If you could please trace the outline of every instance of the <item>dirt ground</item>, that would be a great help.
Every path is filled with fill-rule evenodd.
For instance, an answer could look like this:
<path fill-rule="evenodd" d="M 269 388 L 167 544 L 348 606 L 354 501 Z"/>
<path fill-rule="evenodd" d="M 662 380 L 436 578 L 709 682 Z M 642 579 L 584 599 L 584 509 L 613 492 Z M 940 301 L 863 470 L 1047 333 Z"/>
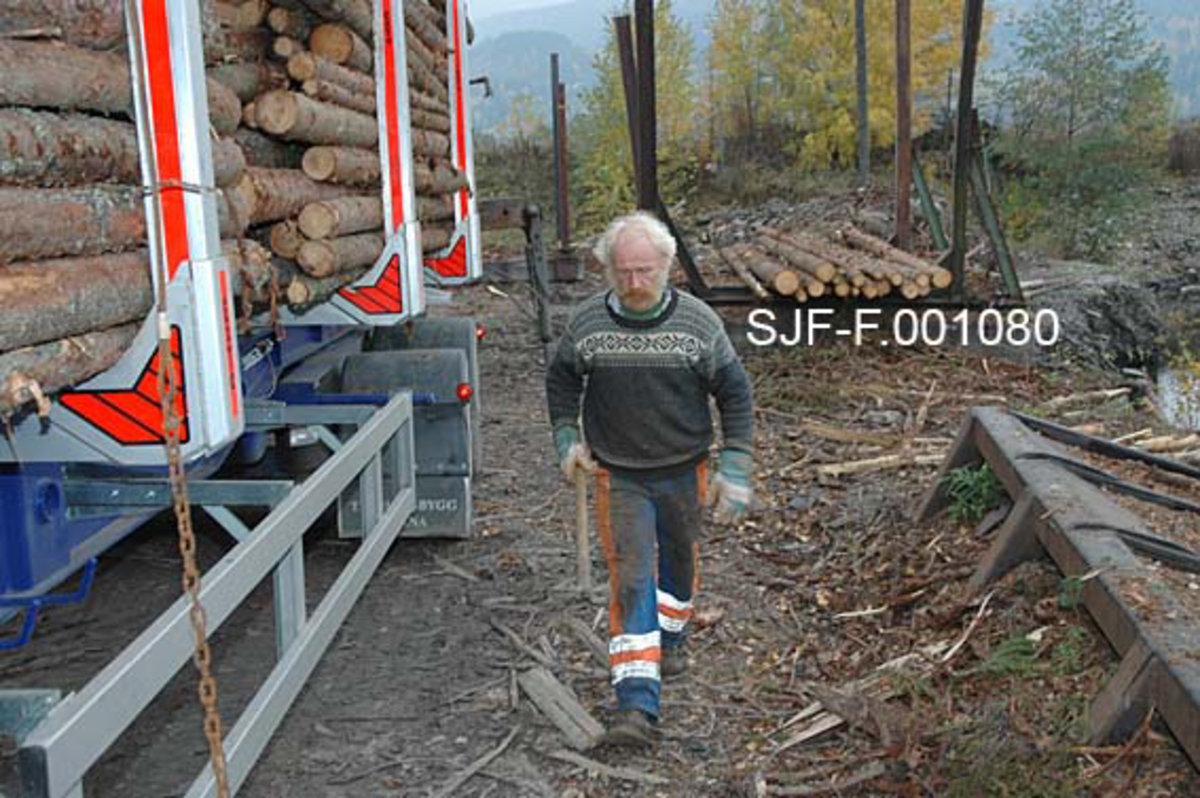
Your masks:
<path fill-rule="evenodd" d="M 1146 407 L 1123 397 L 1103 404 L 1045 406 L 1046 400 L 1113 384 L 1112 375 L 1014 364 L 954 350 L 913 351 L 838 344 L 807 348 L 743 349 L 756 389 L 756 505 L 741 528 L 710 527 L 701 548 L 702 583 L 686 675 L 666 683 L 658 744 L 645 754 L 593 749 L 584 756 L 611 769 L 603 773 L 571 759 L 563 736 L 516 686 L 516 675 L 540 662 L 603 721 L 612 703 L 606 671 L 568 617 L 605 636 L 607 595 L 603 557 L 594 539 L 591 559 L 600 586 L 586 597 L 576 588 L 573 543 L 574 495 L 557 470 L 544 407 L 543 356 L 524 285 L 506 283 L 460 291 L 453 312 L 476 314 L 490 329 L 481 351 L 484 457 L 474 494 L 477 538 L 466 542 L 401 541 L 381 566 L 240 794 L 251 796 L 569 796 L 946 795 L 956 796 L 1196 795 L 1197 774 L 1160 723 L 1142 727 L 1129 745 L 1089 746 L 1083 727 L 1088 705 L 1118 663 L 1082 607 L 1064 598 L 1064 579 L 1049 561 L 1025 564 L 992 585 L 986 605 L 965 583 L 988 543 L 973 521 L 915 524 L 911 515 L 971 404 L 1001 404 L 1073 423 L 1100 422 L 1107 437 L 1159 423 Z M 94 596 L 83 606 L 51 609 L 31 647 L 0 656 L 0 685 L 78 687 L 176 595 L 178 582 L 170 523 L 152 524 L 104 558 Z M 93 771 L 87 787 L 92 798 L 181 795 L 206 758 L 189 667 Z M 213 641 L 223 710 L 230 724 L 274 659 L 270 587 L 264 585 Z M 305 542 L 310 607 L 352 552 L 325 518 Z M 906 467 L 823 477 L 817 467 L 889 454 L 915 458 Z M 567 306 L 602 285 L 594 270 L 582 283 L 555 286 L 556 323 Z M 210 564 L 230 545 L 220 532 L 202 524 L 201 555 Z M 852 721 L 817 733 L 818 698 Z M 502 743 L 500 754 L 450 793 L 439 792 Z M 880 681 L 877 669 L 890 662 L 893 675 Z"/>

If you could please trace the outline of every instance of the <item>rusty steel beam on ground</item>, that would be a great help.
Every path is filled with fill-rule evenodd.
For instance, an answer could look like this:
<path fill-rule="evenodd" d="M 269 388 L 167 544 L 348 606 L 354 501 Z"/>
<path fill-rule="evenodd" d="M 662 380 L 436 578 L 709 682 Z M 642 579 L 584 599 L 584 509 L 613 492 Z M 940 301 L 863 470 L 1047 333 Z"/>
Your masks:
<path fill-rule="evenodd" d="M 896 75 L 896 94 L 897 108 L 896 123 L 895 186 L 895 246 L 908 252 L 911 248 L 911 207 L 910 198 L 912 181 L 911 98 L 911 0 L 895 0 Z"/>
<path fill-rule="evenodd" d="M 635 0 L 635 10 L 637 55 L 636 64 L 640 163 L 637 178 L 637 203 L 640 210 L 656 213 L 658 207 L 656 86 L 654 14 L 653 0 Z"/>
<path fill-rule="evenodd" d="M 955 277 L 953 291 L 956 297 L 965 297 L 966 226 L 969 209 L 969 179 L 972 140 L 971 131 L 971 114 L 976 66 L 983 19 L 984 0 L 964 0 L 963 43 L 956 127 L 953 197 L 953 222 L 952 245 L 948 266 Z"/>
<path fill-rule="evenodd" d="M 1012 513 L 981 563 L 971 583 L 977 589 L 1028 558 L 1047 552 L 1065 576 L 1082 581 L 1081 600 L 1122 661 L 1117 673 L 1091 704 L 1088 721 L 1095 742 L 1129 732 L 1151 705 L 1155 707 L 1195 767 L 1200 767 L 1200 623 L 1148 565 L 1131 551 L 1122 534 L 1151 534 L 1138 516 L 1111 501 L 1098 489 L 1046 455 L 1062 457 L 1065 453 L 1018 417 L 996 408 L 974 408 L 916 515 L 919 520 L 927 519 L 947 504 L 945 477 L 955 468 L 983 461 L 991 467 L 1015 502 Z"/>

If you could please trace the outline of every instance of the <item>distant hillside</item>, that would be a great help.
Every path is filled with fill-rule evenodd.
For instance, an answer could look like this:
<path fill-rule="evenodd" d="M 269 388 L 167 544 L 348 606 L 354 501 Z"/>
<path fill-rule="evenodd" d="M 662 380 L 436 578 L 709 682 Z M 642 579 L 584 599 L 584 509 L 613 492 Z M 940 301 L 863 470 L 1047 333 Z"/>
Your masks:
<path fill-rule="evenodd" d="M 494 96 L 482 100 L 482 91 L 475 89 L 474 126 L 483 131 L 496 131 L 509 119 L 513 101 L 523 93 L 527 93 L 534 99 L 534 111 L 549 124 L 550 114 L 550 84 L 549 57 L 551 52 L 559 52 L 560 78 L 567 88 L 568 109 L 577 109 L 581 92 L 593 83 L 592 52 L 581 48 L 562 34 L 539 31 L 519 31 L 477 40 L 470 50 L 470 71 L 473 77 L 488 76 Z"/>
<path fill-rule="evenodd" d="M 625 3 L 576 0 L 547 7 L 492 15 L 480 18 L 476 26 L 476 39 L 470 54 L 472 76 L 488 75 L 496 95 L 483 102 L 476 93 L 475 123 L 481 130 L 496 129 L 510 116 L 512 100 L 526 90 L 535 98 L 535 110 L 549 119 L 549 53 L 560 52 L 560 71 L 568 92 L 568 110 L 572 114 L 579 110 L 581 93 L 594 84 L 592 65 L 595 54 L 604 44 L 611 15 L 624 12 Z M 689 28 L 695 40 L 698 63 L 709 45 L 705 22 L 715 0 L 674 0 L 674 12 Z"/>
<path fill-rule="evenodd" d="M 476 103 L 476 120 L 480 126 L 494 128 L 510 117 L 512 99 L 527 90 L 535 99 L 537 112 L 549 116 L 549 52 L 560 51 L 564 79 L 568 86 L 570 112 L 578 111 L 580 93 L 593 84 L 592 60 L 596 51 L 604 44 L 610 17 L 631 7 L 632 3 L 606 0 L 573 0 L 555 5 L 482 17 L 475 28 L 477 37 L 471 53 L 473 76 L 488 74 L 497 93 L 492 99 Z M 1149 17 L 1151 36 L 1162 42 L 1171 61 L 1171 82 L 1178 114 L 1182 117 L 1200 116 L 1200 2 L 1179 0 L 1137 0 L 1137 6 Z M 1045 0 L 991 0 L 987 6 L 996 14 L 989 41 L 992 55 L 982 67 L 982 72 L 997 68 L 1011 57 L 1016 38 L 1015 18 Z M 716 0 L 674 0 L 674 13 L 688 26 L 696 42 L 697 69 L 701 67 L 709 42 L 707 24 Z"/>
<path fill-rule="evenodd" d="M 1147 17 L 1151 38 L 1162 43 L 1170 62 L 1170 82 L 1178 116 L 1184 118 L 1200 116 L 1200 3 L 1177 0 L 1136 0 L 1135 6 Z M 996 68 L 1012 58 L 1016 40 L 1016 20 L 1018 15 L 1026 13 L 1045 0 L 995 0 L 989 5 L 996 15 L 991 34 L 992 57 L 986 67 Z"/>

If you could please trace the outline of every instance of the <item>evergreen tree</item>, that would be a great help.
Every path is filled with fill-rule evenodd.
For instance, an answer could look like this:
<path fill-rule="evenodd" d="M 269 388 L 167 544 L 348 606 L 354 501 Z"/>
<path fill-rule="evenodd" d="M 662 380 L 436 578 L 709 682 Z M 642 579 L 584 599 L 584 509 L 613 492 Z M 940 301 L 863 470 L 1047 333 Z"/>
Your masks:
<path fill-rule="evenodd" d="M 1167 61 L 1160 46 L 1148 39 L 1145 21 L 1136 11 L 1132 0 L 1048 0 L 1018 21 L 1018 60 L 1003 73 L 995 92 L 1008 133 L 1000 141 L 1000 153 L 1026 176 L 1021 185 L 1009 190 L 1021 199 L 1015 215 L 1034 230 L 1041 225 L 1055 230 L 1067 254 L 1096 255 L 1114 241 L 1128 196 L 1126 190 L 1145 180 L 1152 165 L 1162 157 L 1169 129 L 1170 103 Z"/>

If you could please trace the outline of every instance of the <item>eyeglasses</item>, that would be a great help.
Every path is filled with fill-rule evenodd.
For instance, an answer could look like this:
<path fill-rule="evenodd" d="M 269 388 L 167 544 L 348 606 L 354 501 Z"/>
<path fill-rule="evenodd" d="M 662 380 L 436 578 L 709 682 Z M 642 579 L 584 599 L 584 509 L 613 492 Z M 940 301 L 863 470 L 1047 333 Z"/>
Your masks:
<path fill-rule="evenodd" d="M 640 268 L 625 269 L 619 268 L 615 270 L 616 277 L 621 280 L 627 281 L 637 277 L 643 279 L 653 279 L 661 270 L 655 267 L 638 267 Z"/>

